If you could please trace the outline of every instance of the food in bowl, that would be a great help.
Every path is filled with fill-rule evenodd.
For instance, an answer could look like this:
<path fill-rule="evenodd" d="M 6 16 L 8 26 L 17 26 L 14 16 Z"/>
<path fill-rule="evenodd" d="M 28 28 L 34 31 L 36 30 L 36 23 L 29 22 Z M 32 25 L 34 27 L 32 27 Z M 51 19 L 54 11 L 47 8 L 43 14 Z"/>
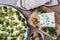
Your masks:
<path fill-rule="evenodd" d="M 2 5 L 2 7 L 0 4 L 0 40 L 25 40 L 27 35 L 27 32 L 26 21 L 24 17 L 21 12 L 20 12 L 14 8 L 9 6 Z"/>
<path fill-rule="evenodd" d="M 39 33 L 39 32 L 35 32 L 31 34 L 29 38 L 29 40 L 45 40 L 41 37 L 43 37 L 42 34 Z"/>

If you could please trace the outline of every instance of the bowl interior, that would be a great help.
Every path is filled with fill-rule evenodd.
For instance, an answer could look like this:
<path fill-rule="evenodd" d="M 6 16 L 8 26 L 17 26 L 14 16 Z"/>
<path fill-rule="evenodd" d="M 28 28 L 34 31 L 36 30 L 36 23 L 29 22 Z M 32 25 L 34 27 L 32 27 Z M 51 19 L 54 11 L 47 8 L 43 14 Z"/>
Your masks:
<path fill-rule="evenodd" d="M 43 40 L 44 40 L 44 36 L 42 32 L 38 31 L 36 31 L 42 39 Z M 29 36 L 28 40 L 29 40 L 30 37 L 33 36 L 34 32 L 32 32 Z"/>

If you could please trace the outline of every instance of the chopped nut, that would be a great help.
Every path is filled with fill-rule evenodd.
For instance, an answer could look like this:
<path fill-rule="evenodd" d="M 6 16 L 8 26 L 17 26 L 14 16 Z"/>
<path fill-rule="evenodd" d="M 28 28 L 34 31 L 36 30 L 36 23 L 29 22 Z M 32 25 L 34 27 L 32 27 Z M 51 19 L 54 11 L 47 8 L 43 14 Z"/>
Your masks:
<path fill-rule="evenodd" d="M 33 25 L 37 26 L 37 25 L 39 22 L 37 18 L 32 17 L 31 20 L 33 24 Z"/>
<path fill-rule="evenodd" d="M 39 35 L 36 31 L 35 33 L 34 31 L 33 38 L 39 37 Z"/>
<path fill-rule="evenodd" d="M 42 39 L 38 37 L 33 40 L 40 40 Z"/>
<path fill-rule="evenodd" d="M 31 35 L 30 40 L 33 40 L 33 37 Z"/>

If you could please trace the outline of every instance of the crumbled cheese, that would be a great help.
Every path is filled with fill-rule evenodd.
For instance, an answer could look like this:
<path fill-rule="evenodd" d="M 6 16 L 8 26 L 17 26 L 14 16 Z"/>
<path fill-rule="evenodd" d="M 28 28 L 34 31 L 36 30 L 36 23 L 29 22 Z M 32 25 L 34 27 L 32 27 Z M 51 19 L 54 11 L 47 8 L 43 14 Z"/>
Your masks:
<path fill-rule="evenodd" d="M 15 35 L 21 31 L 15 30 L 12 35 Z"/>

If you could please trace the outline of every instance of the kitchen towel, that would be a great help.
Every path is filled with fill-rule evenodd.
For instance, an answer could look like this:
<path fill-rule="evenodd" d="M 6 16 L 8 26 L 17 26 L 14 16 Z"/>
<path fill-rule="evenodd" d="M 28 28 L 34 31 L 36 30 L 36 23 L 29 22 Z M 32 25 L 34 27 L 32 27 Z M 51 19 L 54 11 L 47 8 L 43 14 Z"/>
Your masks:
<path fill-rule="evenodd" d="M 42 5 L 49 6 L 57 5 L 58 3 L 58 1 L 56 0 L 0 0 L 0 4 L 8 4 L 20 7 L 21 8 L 23 8 L 27 10 L 36 8 L 37 7 Z M 46 3 L 46 4 L 45 5 L 45 3 Z"/>
<path fill-rule="evenodd" d="M 58 5 L 58 1 L 56 0 L 50 0 L 50 3 L 47 3 L 46 6 L 51 6 Z"/>
<path fill-rule="evenodd" d="M 17 6 L 25 8 L 26 10 L 33 9 L 39 6 L 41 6 L 48 2 L 50 2 L 50 0 L 18 0 Z"/>
<path fill-rule="evenodd" d="M 18 0 L 0 0 L 0 4 L 8 4 L 16 6 L 15 5 L 17 4 Z"/>
<path fill-rule="evenodd" d="M 23 9 L 24 8 L 27 10 L 36 8 L 37 7 L 44 5 L 47 6 L 51 6 L 58 5 L 58 1 L 56 0 L 18 0 L 17 5 L 18 6 Z"/>

